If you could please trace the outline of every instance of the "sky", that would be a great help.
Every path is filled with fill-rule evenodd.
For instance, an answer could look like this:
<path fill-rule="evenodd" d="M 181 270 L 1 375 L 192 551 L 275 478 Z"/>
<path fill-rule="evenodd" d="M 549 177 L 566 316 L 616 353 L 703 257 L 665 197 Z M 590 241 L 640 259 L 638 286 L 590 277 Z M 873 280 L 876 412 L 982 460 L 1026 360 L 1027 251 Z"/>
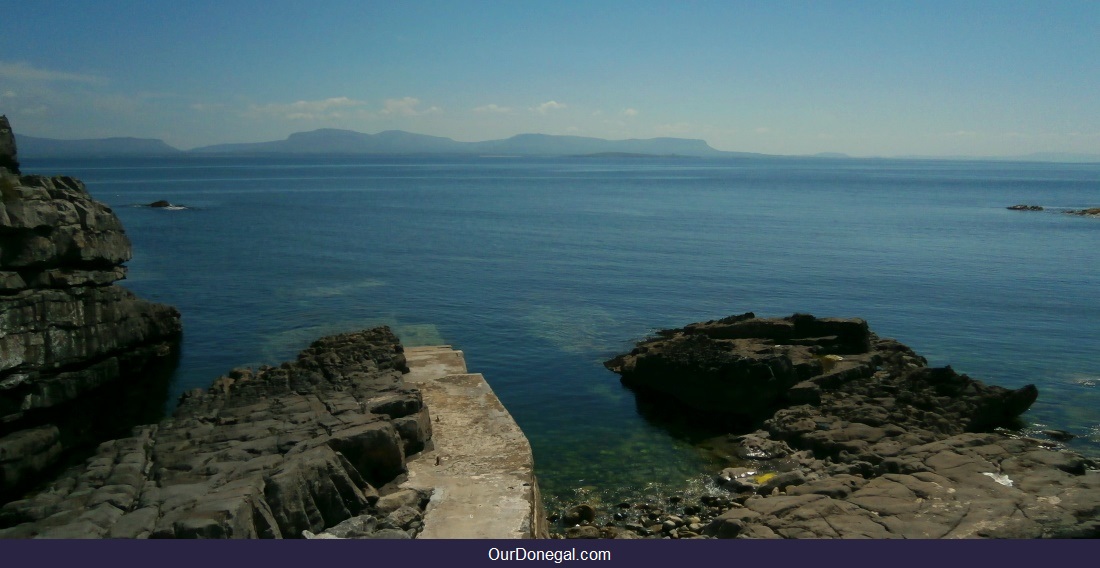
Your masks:
<path fill-rule="evenodd" d="M 99 0 L 0 0 L 0 114 L 7 114 L 17 134 L 69 139 L 120 136 L 159 138 L 182 150 L 215 143 L 279 140 L 294 132 L 336 127 L 370 133 L 396 129 L 475 142 L 533 132 L 619 139 L 667 136 L 704 139 L 717 149 L 778 154 L 846 153 L 859 156 L 939 155 L 1006 156 L 1039 152 L 1100 153 L 1100 1 L 1024 1 L 695 1 L 537 0 L 436 2 L 398 1 Z"/>

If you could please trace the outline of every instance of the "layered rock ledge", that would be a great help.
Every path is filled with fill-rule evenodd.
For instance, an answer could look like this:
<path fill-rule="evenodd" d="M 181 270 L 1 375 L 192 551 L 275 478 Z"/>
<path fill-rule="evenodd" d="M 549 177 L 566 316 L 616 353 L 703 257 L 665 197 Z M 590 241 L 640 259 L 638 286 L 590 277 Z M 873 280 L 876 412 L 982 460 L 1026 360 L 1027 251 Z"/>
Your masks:
<path fill-rule="evenodd" d="M 210 389 L 186 393 L 173 417 L 154 425 L 138 427 L 130 437 L 104 443 L 85 465 L 70 469 L 47 488 L 0 508 L 0 538 L 415 538 L 528 538 L 545 534 L 529 443 L 480 375 L 466 375 L 461 353 L 445 348 L 416 348 L 411 366 L 397 337 L 385 327 L 319 339 L 292 361 L 273 367 L 235 370 L 216 380 Z M 441 408 L 435 420 L 430 418 L 426 398 Z"/>
<path fill-rule="evenodd" d="M 385 517 L 401 509 L 397 526 L 363 521 L 356 530 L 391 530 L 381 536 L 407 536 L 429 495 L 402 495 L 400 499 L 384 500 L 377 491 L 406 471 L 406 455 L 419 451 L 430 437 L 432 427 L 418 390 L 404 384 L 401 373 L 407 369 L 402 348 L 390 329 L 379 329 L 324 338 L 311 345 L 294 361 L 258 370 L 238 369 L 216 380 L 210 389 L 186 393 L 173 417 L 155 425 L 138 427 L 131 437 L 105 442 L 85 465 L 69 470 L 44 491 L 0 508 L 0 538 L 264 538 L 301 537 L 304 531 L 319 532 L 359 516 L 387 509 Z"/>
<path fill-rule="evenodd" d="M 74 451 L 124 433 L 135 424 L 150 421 L 149 413 L 160 413 L 170 372 L 174 368 L 181 329 L 179 313 L 172 307 L 145 301 L 113 283 L 125 277 L 124 263 L 131 258 L 131 245 L 112 209 L 92 199 L 81 181 L 68 177 L 19 176 L 0 167 L 0 504 L 34 484 Z"/>
<path fill-rule="evenodd" d="M 675 399 L 679 411 L 726 418 L 726 424 L 763 426 L 750 432 L 729 434 L 728 443 L 740 462 L 715 478 L 720 491 L 692 499 L 675 498 L 669 508 L 623 505 L 611 527 L 576 526 L 565 533 L 574 537 L 865 538 L 1029 538 L 1100 537 L 1100 474 L 1097 463 L 1045 441 L 1021 437 L 1011 432 L 1017 418 L 1039 395 L 1032 384 L 1016 390 L 987 385 L 947 368 L 928 368 L 924 359 L 897 341 L 876 337 L 860 319 L 819 319 L 803 314 L 781 319 L 759 319 L 747 314 L 666 331 L 605 364 L 643 396 Z"/>

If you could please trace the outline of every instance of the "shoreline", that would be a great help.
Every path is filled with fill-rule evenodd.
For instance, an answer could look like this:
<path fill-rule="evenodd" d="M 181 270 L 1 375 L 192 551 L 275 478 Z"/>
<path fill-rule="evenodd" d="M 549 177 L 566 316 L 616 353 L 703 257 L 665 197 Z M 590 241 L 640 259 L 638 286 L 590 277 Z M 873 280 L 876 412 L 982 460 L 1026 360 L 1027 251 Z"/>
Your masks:
<path fill-rule="evenodd" d="M 743 462 L 722 471 L 706 494 L 669 495 L 667 504 L 621 503 L 602 528 L 596 522 L 597 512 L 583 502 L 563 511 L 561 524 L 566 538 L 1098 538 L 1100 529 L 1100 463 L 1066 450 L 1052 450 L 1049 442 L 1014 436 L 1007 430 L 1039 395 L 1032 385 L 1014 391 L 987 385 L 946 368 L 928 368 L 924 359 L 899 342 L 874 336 L 862 320 L 819 319 L 800 314 L 782 319 L 758 319 L 746 314 L 665 331 L 606 363 L 642 396 L 679 399 L 676 408 L 713 415 L 724 411 L 729 424 L 760 424 L 729 433 L 729 441 Z"/>
<path fill-rule="evenodd" d="M 535 538 L 546 534 L 529 443 L 480 375 L 467 374 L 461 353 L 445 348 L 413 349 L 411 364 L 396 337 L 385 327 L 321 338 L 292 361 L 256 370 L 236 369 L 214 381 L 211 387 L 187 393 L 173 416 L 156 424 L 136 427 L 133 436 L 101 443 L 96 455 L 33 494 L 0 506 L 0 538 L 294 538 L 390 539 L 427 538 Z M 439 410 L 433 418 L 425 402 L 434 402 Z"/>
<path fill-rule="evenodd" d="M 902 485 L 904 489 L 915 495 L 921 495 L 922 490 L 928 495 L 916 497 L 927 501 L 938 499 L 942 502 L 955 503 L 956 505 L 961 501 L 957 498 L 953 500 L 936 494 L 922 485 L 916 484 L 909 477 L 924 481 L 918 474 L 933 474 L 943 478 L 928 482 L 957 491 L 961 487 L 968 488 L 977 487 L 989 490 L 992 499 L 1010 500 L 1017 498 L 1015 494 L 995 493 L 1007 491 L 988 484 L 992 483 L 1004 487 L 1014 487 L 1019 488 L 1026 484 L 1022 481 L 1041 476 L 1049 482 L 1052 478 L 1064 487 L 1084 487 L 1088 497 L 1095 493 L 1095 487 L 1088 482 L 1081 486 L 1079 477 L 1090 477 L 1096 468 L 1095 461 L 1063 456 L 1054 459 L 1043 447 L 1043 442 L 1025 439 L 1015 439 L 998 434 L 990 434 L 983 431 L 1003 422 L 998 418 L 986 421 L 979 430 L 984 432 L 967 432 L 955 433 L 945 437 L 949 432 L 938 432 L 936 437 L 929 439 L 905 439 L 905 444 L 895 444 L 903 447 L 891 456 L 880 450 L 871 451 L 878 458 L 872 459 L 861 459 L 871 447 L 895 438 L 901 439 L 908 433 L 881 424 L 870 424 L 865 421 L 851 420 L 848 414 L 843 415 L 841 422 L 853 422 L 867 427 L 851 427 L 851 424 L 835 427 L 837 414 L 829 414 L 836 408 L 816 414 L 811 409 L 808 415 L 799 415 L 792 418 L 790 423 L 785 423 L 778 419 L 779 413 L 801 405 L 819 409 L 823 409 L 823 402 L 836 403 L 837 393 L 846 393 L 864 397 L 870 396 L 858 390 L 844 390 L 861 383 L 862 379 L 874 379 L 881 369 L 876 369 L 870 373 L 859 367 L 868 363 L 859 359 L 859 353 L 850 353 L 844 352 L 840 359 L 833 361 L 833 368 L 826 369 L 825 356 L 838 354 L 827 350 L 836 347 L 837 339 L 824 340 L 819 336 L 813 343 L 789 344 L 801 347 L 826 349 L 824 351 L 811 354 L 818 356 L 817 362 L 820 366 L 820 376 L 829 378 L 816 381 L 803 379 L 802 383 L 810 382 L 809 385 L 795 383 L 784 387 L 782 396 L 787 398 L 782 407 L 777 407 L 769 417 L 773 420 L 766 428 L 746 434 L 738 430 L 739 434 L 727 440 L 731 447 L 744 449 L 748 457 L 758 462 L 745 469 L 750 471 L 732 471 L 724 472 L 714 480 L 715 486 L 719 484 L 728 486 L 720 489 L 723 493 L 714 494 L 710 487 L 706 487 L 706 495 L 697 495 L 689 497 L 681 495 L 671 495 L 670 498 L 680 498 L 674 502 L 669 499 L 668 505 L 655 506 L 650 504 L 645 508 L 636 508 L 637 503 L 629 505 L 628 509 L 641 511 L 650 521 L 660 520 L 660 528 L 653 531 L 654 524 L 639 525 L 652 536 L 666 535 L 680 537 L 691 537 L 688 533 L 705 534 L 709 528 L 713 534 L 706 536 L 755 536 L 764 537 L 773 534 L 781 536 L 809 536 L 819 537 L 824 536 L 819 531 L 829 530 L 838 531 L 835 527 L 824 528 L 819 526 L 809 527 L 792 526 L 784 516 L 791 514 L 791 511 L 800 511 L 799 515 L 808 515 L 814 511 L 820 512 L 821 508 L 831 508 L 840 507 L 843 512 L 856 519 L 851 522 L 859 526 L 860 530 L 875 531 L 874 526 L 863 523 L 865 515 L 852 508 L 844 509 L 845 505 L 835 503 L 831 501 L 849 502 L 853 496 L 857 498 L 867 497 L 867 489 L 884 490 L 884 483 L 874 485 L 879 479 Z M 103 454 L 89 462 L 89 468 L 102 470 L 83 477 L 80 473 L 67 477 L 65 483 L 72 481 L 74 487 L 66 487 L 62 491 L 77 492 L 78 500 L 87 497 L 97 506 L 107 504 L 118 509 L 118 505 L 127 503 L 133 496 L 129 490 L 113 487 L 109 490 L 102 491 L 105 487 L 97 476 L 106 475 L 108 481 L 115 481 L 121 483 L 108 483 L 112 486 L 125 486 L 133 481 L 133 466 L 139 463 L 145 464 L 156 463 L 149 448 L 156 446 L 155 440 L 160 429 L 140 431 L 129 442 L 105 444 L 101 449 Z M 1034 502 L 1023 506 L 1016 502 L 1016 509 L 1026 518 L 1009 527 L 982 523 L 993 522 L 986 520 L 976 521 L 972 519 L 968 523 L 981 526 L 972 533 L 981 536 L 1006 536 L 1023 538 L 1037 535 L 1042 536 L 1091 536 L 1094 527 L 1075 525 L 1066 516 L 1066 511 L 1070 511 L 1069 516 L 1079 517 L 1095 514 L 1096 510 L 1078 509 L 1085 512 L 1079 515 L 1069 508 L 1083 504 L 1084 500 L 1065 499 L 1058 494 L 1040 496 L 1048 501 L 1036 501 L 1046 504 L 1039 510 L 1035 510 Z M 360 488 L 368 510 L 374 506 L 373 512 L 370 516 L 374 519 L 373 523 L 363 519 L 360 524 L 353 527 L 344 527 L 353 532 L 373 532 L 387 522 L 395 527 L 386 530 L 399 530 L 400 526 L 404 531 L 421 529 L 425 526 L 426 508 L 431 502 L 433 495 L 423 488 L 414 488 L 412 493 L 404 493 L 403 501 L 396 498 L 382 499 L 401 492 L 402 487 L 390 483 L 399 483 L 397 474 L 392 481 L 382 484 L 382 488 L 369 485 Z M 252 528 L 244 525 L 237 526 L 218 522 L 213 524 L 204 522 L 192 525 L 185 522 L 179 527 L 172 525 L 171 530 L 173 535 L 179 529 L 184 534 L 198 534 L 225 535 L 239 529 L 241 534 L 275 534 L 270 527 L 278 525 L 278 518 L 273 526 L 269 520 L 276 518 L 273 513 L 268 517 L 261 506 L 252 508 L 253 521 L 258 517 L 263 522 L 254 522 Z M 424 451 L 415 449 L 418 445 L 426 448 L 430 439 L 423 437 L 431 425 L 430 421 L 427 425 L 421 417 L 413 417 L 410 413 L 400 417 L 392 413 L 386 413 L 391 419 L 395 418 L 400 421 L 400 426 L 394 426 L 398 429 L 404 428 L 398 435 L 401 440 L 400 444 L 407 455 Z M 923 381 L 933 385 L 954 385 L 958 382 L 960 392 L 970 388 L 969 378 L 955 374 L 948 368 L 944 370 L 931 370 L 918 378 L 917 382 Z M 916 372 L 922 368 L 921 358 L 909 350 L 909 354 L 902 353 L 900 363 L 896 361 L 890 363 L 898 366 L 898 370 L 914 371 L 908 374 L 887 372 L 886 377 L 877 377 L 879 379 L 887 378 L 891 379 L 902 378 L 911 379 Z M 222 388 L 227 396 L 237 385 L 252 382 L 256 377 L 252 371 L 236 370 L 216 382 L 215 391 Z M 49 189 L 61 194 L 84 189 L 77 181 L 61 177 L 49 179 L 38 176 L 28 176 L 37 183 L 50 184 Z M 88 524 L 103 528 L 98 523 L 113 523 L 112 514 L 107 509 L 99 508 L 98 517 L 77 519 L 84 524 L 74 531 L 88 530 L 94 533 L 99 531 Z M 17 515 L 26 514 L 32 516 L 41 514 L 58 505 L 57 493 L 48 499 L 31 504 L 30 509 L 17 507 Z M 239 461 L 240 454 L 233 454 L 228 462 L 202 462 L 201 467 L 197 468 L 192 464 L 187 464 L 190 471 L 203 470 L 205 475 L 216 476 L 224 472 L 220 469 L 227 463 L 231 464 Z M 240 486 L 233 486 L 234 491 L 240 490 L 246 501 L 257 498 L 262 492 L 267 499 L 266 490 L 261 490 L 257 494 L 257 486 L 250 486 L 246 483 Z M 792 509 L 779 512 L 767 508 L 786 497 L 811 497 L 807 499 L 791 501 Z M 957 480 L 941 474 L 940 469 L 954 469 L 963 466 L 969 467 L 966 479 Z M 75 276 L 83 279 L 92 277 L 99 278 L 104 275 L 69 273 L 59 272 L 50 277 L 59 277 L 67 281 Z M 941 464 L 929 464 L 928 460 L 938 456 L 958 461 L 950 463 L 957 465 L 951 468 L 943 468 Z M 716 322 L 706 322 L 706 324 L 697 324 L 691 335 L 714 338 L 710 332 L 704 329 L 707 324 L 712 324 Z M 815 424 L 815 431 L 803 431 L 797 425 L 800 421 L 804 423 L 807 416 L 820 418 L 824 420 L 811 419 Z M 145 523 L 150 513 L 145 512 L 140 520 L 131 516 L 126 521 L 134 526 L 146 527 Z M 589 515 L 588 511 L 577 511 L 577 518 L 588 526 L 593 526 L 593 521 L 588 520 Z M 224 423 L 215 421 L 215 426 L 239 426 L 243 423 L 236 418 Z M 401 514 L 406 517 L 404 522 L 398 522 L 398 519 L 387 520 L 394 512 L 405 507 Z M 1050 475 L 1058 476 L 1057 470 L 1073 476 L 1070 483 L 1060 478 L 1054 479 Z M 396 503 L 397 508 L 386 511 L 377 508 L 377 503 L 384 500 L 387 504 L 385 509 Z M 751 339 L 753 337 L 716 337 L 720 341 L 731 340 L 733 341 Z M 731 322 L 717 322 L 723 325 L 712 325 L 711 328 L 716 329 L 724 325 L 728 327 L 741 323 L 741 320 Z M 351 412 L 352 407 L 335 411 L 328 407 L 326 411 L 334 415 Z M 76 285 L 99 285 L 103 283 L 93 279 L 86 281 L 82 280 Z M 626 522 L 626 513 L 620 510 L 607 513 L 612 517 L 621 512 L 624 518 L 615 520 Z M 93 462 L 105 466 L 108 460 L 112 464 L 108 471 L 103 471 L 102 467 L 92 466 Z M 843 478 L 845 482 L 837 486 L 834 482 L 845 474 L 855 479 Z M 817 430 L 827 431 L 838 430 L 840 431 L 817 437 Z M 533 500 L 536 504 L 540 501 L 537 496 L 537 485 L 533 485 L 531 492 L 536 496 Z M 876 349 L 882 346 L 877 344 L 880 339 L 872 335 L 868 340 L 876 345 Z M 880 406 L 885 409 L 897 408 L 898 404 L 888 405 L 883 402 Z M 91 494 L 81 493 L 96 484 L 100 483 Z M 913 530 L 910 534 L 927 536 L 931 533 Z M 762 418 L 754 416 L 747 419 L 748 423 L 755 423 Z M 891 348 L 897 353 L 909 349 L 895 346 Z M 401 403 L 397 405 L 402 407 L 402 413 L 412 404 Z M 876 396 L 874 400 L 890 398 L 897 402 L 896 397 Z M 161 530 L 164 535 L 169 529 L 162 528 L 158 529 L 154 526 L 150 534 L 156 530 Z M 908 529 L 900 528 L 892 534 L 903 534 Z M 831 500 L 828 504 L 821 502 L 820 495 Z M 378 495 L 371 495 L 368 486 L 378 491 Z M 821 422 L 827 422 L 831 425 L 827 428 L 821 428 Z M 354 483 L 353 477 L 342 464 L 341 466 Z M 861 509 L 876 512 L 874 506 L 870 509 L 856 505 Z M 111 278 L 118 275 L 117 271 L 104 276 Z M 865 404 L 862 411 L 866 411 L 874 404 Z M 710 413 L 721 408 L 712 408 L 703 409 Z M 1027 456 L 1027 460 L 1022 461 L 1017 458 L 1021 455 Z M 17 270 L 18 275 L 22 280 L 24 271 Z M 1010 415 L 1019 413 L 1014 411 L 1000 414 Z M 118 465 L 127 465 L 119 471 L 116 471 Z M 59 509 L 53 509 L 55 514 L 65 512 Z M 768 501 L 771 505 L 756 502 L 761 500 Z M 739 516 L 729 516 L 734 509 Z M 969 474 L 984 476 L 987 481 Z M 736 418 L 744 424 L 746 417 Z M 843 412 L 852 413 L 854 409 L 848 408 Z M 303 453 L 317 448 L 301 449 Z M 890 491 L 901 491 L 892 485 Z M 317 528 L 321 525 L 309 525 L 310 529 Z M 638 534 L 643 532 L 633 529 L 629 531 Z M 263 468 L 270 464 L 254 464 Z M 693 507 L 698 510 L 687 511 L 687 507 Z M 780 367 L 770 367 L 774 373 Z M 228 465 L 230 469 L 237 468 L 237 465 Z M 796 337 L 792 339 L 804 340 L 808 338 Z M 378 512 L 385 512 L 385 516 L 378 516 Z M 671 521 L 671 529 L 664 524 Z M 806 531 L 803 533 L 794 532 L 796 529 Z M 600 530 L 599 536 L 608 536 Z M 903 357 L 910 357 L 911 361 L 905 361 Z M 414 519 L 417 514 L 421 517 L 417 520 L 407 520 Z M 326 435 L 332 436 L 332 432 L 327 430 Z M 248 442 L 253 440 L 235 440 L 241 442 Z M 365 530 L 366 525 L 370 525 L 370 531 Z M 679 520 L 668 518 L 671 516 L 676 516 Z M 836 337 L 845 334 L 836 332 Z M 713 510 L 704 511 L 704 506 Z M 242 497 L 240 493 L 232 498 Z M 858 442 L 868 442 L 865 446 Z M 925 443 L 915 444 L 916 440 Z M 798 322 L 792 322 L 797 328 Z M 260 372 L 269 372 L 270 368 Z M 850 439 L 838 439 L 845 436 Z M 359 477 L 368 477 L 365 473 Z M 899 476 L 897 479 L 887 476 Z M 872 497 L 881 497 L 881 495 L 872 495 Z M 960 525 L 965 519 L 959 519 Z M 915 362 L 919 364 L 908 367 Z M 55 534 L 66 534 L 63 531 Z M 414 527 L 413 523 L 421 523 Z M 711 523 L 719 523 L 712 527 Z M 337 451 L 338 455 L 345 452 Z M 775 338 L 772 338 L 774 348 Z M 770 454 L 773 457 L 763 457 Z M 987 485 L 977 485 L 982 482 Z M 144 486 L 138 491 L 144 491 Z M 860 495 L 855 495 L 860 492 L 865 492 Z M 54 519 L 59 522 L 64 519 Z M 871 537 L 877 535 L 868 533 Z M 1010 481 L 1013 485 L 1005 484 Z M 917 424 L 921 428 L 926 426 Z M 980 452 L 974 448 L 981 448 Z M 365 466 L 369 469 L 374 466 Z M 812 360 L 809 365 L 813 367 Z M 875 365 L 880 364 L 869 361 Z M 1027 511 L 1034 514 L 1030 516 Z M 948 418 L 947 423 L 952 422 Z M 727 494 L 733 496 L 727 498 Z M 1042 519 L 1036 519 L 1047 515 Z M 108 535 L 112 529 L 108 529 Z M 949 425 L 944 427 L 950 429 Z M 201 397 L 206 395 L 196 395 Z M 928 468 L 926 472 L 923 468 Z"/>

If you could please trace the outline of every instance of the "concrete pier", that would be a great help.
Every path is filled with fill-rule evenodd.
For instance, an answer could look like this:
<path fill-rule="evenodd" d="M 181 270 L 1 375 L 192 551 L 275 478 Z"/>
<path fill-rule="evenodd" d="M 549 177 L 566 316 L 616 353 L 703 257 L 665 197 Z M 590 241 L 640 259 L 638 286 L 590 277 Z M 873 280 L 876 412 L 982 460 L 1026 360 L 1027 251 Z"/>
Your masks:
<path fill-rule="evenodd" d="M 433 432 L 431 446 L 408 461 L 408 478 L 403 487 L 434 490 L 425 513 L 423 531 L 418 538 L 496 539 L 509 538 L 546 538 L 548 530 L 533 466 L 533 455 L 528 440 L 481 375 L 468 373 L 462 352 L 447 346 L 405 348 L 405 354 L 410 372 L 403 377 L 406 382 L 419 388 L 431 415 Z"/>

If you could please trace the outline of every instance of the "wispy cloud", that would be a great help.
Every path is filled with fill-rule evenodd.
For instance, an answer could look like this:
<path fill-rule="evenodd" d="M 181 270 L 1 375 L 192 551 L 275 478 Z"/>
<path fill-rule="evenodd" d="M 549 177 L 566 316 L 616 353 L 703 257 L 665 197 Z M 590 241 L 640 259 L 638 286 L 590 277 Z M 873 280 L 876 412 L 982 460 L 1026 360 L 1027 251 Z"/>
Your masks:
<path fill-rule="evenodd" d="M 479 113 L 500 113 L 502 114 L 511 113 L 513 109 L 510 107 L 501 106 L 494 104 L 489 104 L 474 108 L 473 111 Z"/>
<path fill-rule="evenodd" d="M 771 132 L 771 129 L 768 127 L 758 127 L 754 129 L 754 132 L 758 134 L 767 134 Z"/>
<path fill-rule="evenodd" d="M 226 105 L 222 103 L 194 103 L 188 106 L 190 109 L 199 112 L 206 112 L 218 110 L 225 108 Z"/>
<path fill-rule="evenodd" d="M 974 137 L 978 135 L 978 132 L 974 131 L 964 130 L 959 130 L 957 131 L 945 133 L 945 136 L 952 137 Z"/>
<path fill-rule="evenodd" d="M 674 135 L 683 135 L 694 132 L 695 128 L 691 123 L 683 122 L 677 122 L 658 125 L 655 130 L 658 135 L 663 135 L 667 136 Z"/>
<path fill-rule="evenodd" d="M 566 104 L 558 102 L 554 100 L 550 100 L 539 105 L 531 109 L 531 110 L 540 114 L 546 114 L 551 111 L 567 108 Z"/>
<path fill-rule="evenodd" d="M 248 110 L 248 114 L 255 116 L 275 116 L 290 120 L 329 120 L 345 118 L 349 112 L 357 117 L 363 117 L 371 114 L 364 108 L 368 102 L 344 97 L 334 97 L 326 99 L 309 101 L 301 100 L 291 103 L 272 103 L 264 105 L 251 105 Z M 195 110 L 204 110 L 214 105 L 201 105 Z"/>
<path fill-rule="evenodd" d="M 638 115 L 639 111 L 633 108 L 628 108 L 624 110 L 623 109 L 622 114 L 625 116 L 630 117 L 634 117 Z"/>
<path fill-rule="evenodd" d="M 384 103 L 384 107 L 381 113 L 385 115 L 408 116 L 418 116 L 442 112 L 442 109 L 436 106 L 432 106 L 424 110 L 419 110 L 420 100 L 413 97 L 405 97 L 400 99 L 387 99 Z"/>
<path fill-rule="evenodd" d="M 0 62 L 0 78 L 23 81 L 56 82 L 73 82 L 98 85 L 107 83 L 107 79 L 99 76 L 36 68 L 23 63 Z"/>
<path fill-rule="evenodd" d="M 48 115 L 49 107 L 45 105 L 34 105 L 36 106 L 27 107 L 20 109 L 20 114 L 24 116 L 35 116 Z"/>

